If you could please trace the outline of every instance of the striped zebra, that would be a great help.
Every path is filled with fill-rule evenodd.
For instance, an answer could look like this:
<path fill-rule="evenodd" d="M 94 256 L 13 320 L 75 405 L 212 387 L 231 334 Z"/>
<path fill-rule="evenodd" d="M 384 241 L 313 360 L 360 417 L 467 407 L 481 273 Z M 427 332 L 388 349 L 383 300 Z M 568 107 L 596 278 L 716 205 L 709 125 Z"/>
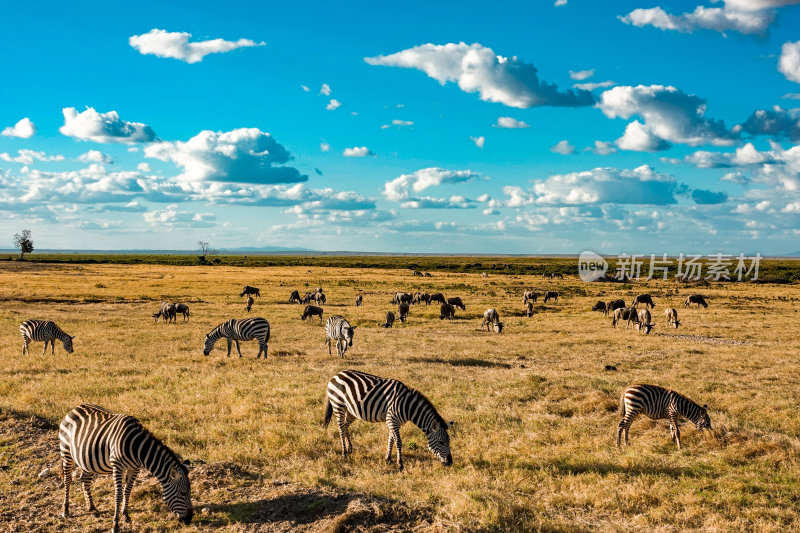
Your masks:
<path fill-rule="evenodd" d="M 44 347 L 42 355 L 45 355 L 49 342 L 52 349 L 51 353 L 54 355 L 55 340 L 57 339 L 61 341 L 65 350 L 70 354 L 73 353 L 73 340 L 76 336 L 71 336 L 67 334 L 56 325 L 53 321 L 33 320 L 26 320 L 20 324 L 19 328 L 23 341 L 23 355 L 29 355 L 29 351 L 28 346 L 31 341 L 44 341 Z"/>
<path fill-rule="evenodd" d="M 668 418 L 673 441 L 677 444 L 678 449 L 680 449 L 680 432 L 677 422 L 679 417 L 683 416 L 695 424 L 698 430 L 711 429 L 711 425 L 706 405 L 701 406 L 675 391 L 654 385 L 640 384 L 628 387 L 623 393 L 620 399 L 620 409 L 623 417 L 618 426 L 617 441 L 617 446 L 620 446 L 622 433 L 625 432 L 625 444 L 628 445 L 628 434 L 631 424 L 640 413 L 645 415 L 654 420 Z"/>
<path fill-rule="evenodd" d="M 339 316 L 331 316 L 326 323 L 326 343 L 329 349 L 329 354 L 331 354 L 331 341 L 336 340 L 337 353 L 341 359 L 343 358 L 348 346 L 352 346 L 354 333 L 357 326 L 351 326 L 347 320 Z"/>
<path fill-rule="evenodd" d="M 219 325 L 206 335 L 204 345 L 204 355 L 208 356 L 215 344 L 220 338 L 225 337 L 227 341 L 227 356 L 230 357 L 232 340 L 235 344 L 239 357 L 242 357 L 239 341 L 243 341 L 258 340 L 259 346 L 259 351 L 257 355 L 257 359 L 261 357 L 262 351 L 266 360 L 268 347 L 267 343 L 270 337 L 270 327 L 267 319 L 257 317 L 238 320 L 236 319 L 231 319 Z"/>
<path fill-rule="evenodd" d="M 96 474 L 113 474 L 115 489 L 115 506 L 112 533 L 119 532 L 120 514 L 129 522 L 128 507 L 132 489 L 140 469 L 148 470 L 161 484 L 164 502 L 182 523 L 190 524 L 193 514 L 190 496 L 190 485 L 187 468 L 175 453 L 141 425 L 136 418 L 122 414 L 116 414 L 96 405 L 83 404 L 71 410 L 62 421 L 59 428 L 59 446 L 64 489 L 63 518 L 69 517 L 69 495 L 73 468 L 77 466 L 81 471 L 80 477 L 89 511 L 98 514 L 91 493 L 91 482 Z"/>
<path fill-rule="evenodd" d="M 391 462 L 392 445 L 396 445 L 398 468 L 403 470 L 402 453 L 402 445 L 399 429 L 405 422 L 411 421 L 425 433 L 430 451 L 446 466 L 452 466 L 452 458 L 448 430 L 454 422 L 448 423 L 441 417 L 432 404 L 424 395 L 396 380 L 384 378 L 353 370 L 345 370 L 334 376 L 328 383 L 323 426 L 326 429 L 333 415 L 336 415 L 344 459 L 353 450 L 348 430 L 351 423 L 356 419 L 368 422 L 386 422 L 389 432 L 386 461 Z"/>

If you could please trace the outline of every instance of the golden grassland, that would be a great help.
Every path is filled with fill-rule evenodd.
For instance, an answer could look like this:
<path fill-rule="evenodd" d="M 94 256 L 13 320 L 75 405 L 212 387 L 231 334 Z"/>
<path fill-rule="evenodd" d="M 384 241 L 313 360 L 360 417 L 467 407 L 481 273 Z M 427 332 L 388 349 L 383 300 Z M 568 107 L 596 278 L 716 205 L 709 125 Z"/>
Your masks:
<path fill-rule="evenodd" d="M 0 267 L 0 530 L 99 531 L 108 528 L 114 503 L 110 478 L 94 482 L 100 518 L 86 514 L 81 490 L 73 490 L 75 517 L 59 519 L 62 490 L 56 475 L 36 477 L 43 468 L 58 469 L 56 426 L 67 411 L 79 403 L 94 403 L 135 416 L 176 451 L 196 464 L 192 471 L 196 521 L 180 530 L 370 530 L 721 531 L 800 531 L 800 413 L 799 285 L 727 283 L 695 288 L 671 281 L 589 285 L 573 277 L 553 281 L 515 274 L 441 273 L 420 280 L 401 270 L 292 266 L 261 268 L 149 265 L 68 265 L 7 262 Z M 457 421 L 450 438 L 455 465 L 446 469 L 427 451 L 423 434 L 409 424 L 402 431 L 406 469 L 401 473 L 385 463 L 386 425 L 357 422 L 351 427 L 355 454 L 343 462 L 335 427 L 321 429 L 325 383 L 345 367 L 396 378 L 426 394 L 446 419 Z M 699 434 L 689 422 L 683 426 L 681 451 L 671 442 L 667 423 L 638 418 L 631 430 L 631 446 L 619 451 L 615 445 L 619 397 L 625 386 L 639 381 L 670 387 L 708 406 L 714 431 Z M 247 316 L 239 293 L 244 283 L 261 287 L 252 315 L 268 318 L 272 328 L 268 360 L 255 360 L 256 342 L 242 343 L 243 358 L 226 357 L 224 339 L 207 358 L 202 355 L 203 335 L 227 318 Z M 324 326 L 299 320 L 302 306 L 287 303 L 291 290 L 309 291 L 319 284 L 326 292 L 325 318 L 338 313 L 359 327 L 344 361 L 326 352 Z M 650 336 L 612 327 L 610 318 L 589 310 L 597 299 L 625 298 L 644 292 L 654 295 L 656 328 Z M 438 320 L 438 305 L 412 307 L 408 323 L 381 328 L 393 292 L 418 290 L 462 297 L 468 309 L 451 322 Z M 131 531 L 178 530 L 162 502 L 153 478 L 144 477 L 133 491 Z M 67 355 L 58 341 L 55 355 L 41 355 L 42 343 L 32 343 L 30 356 L 22 356 L 18 323 L 29 318 L 52 319 L 75 338 L 75 353 Z M 151 316 L 162 300 L 189 303 L 191 321 L 156 325 Z M 559 303 L 537 304 L 535 316 L 526 319 L 521 299 L 523 289 L 558 290 Z M 497 308 L 506 326 L 501 336 L 479 330 L 484 309 Z M 710 296 L 709 309 L 683 309 L 683 299 L 694 291 Z M 666 329 L 663 312 L 671 305 L 679 310 L 681 329 Z M 353 306 L 357 292 L 364 293 L 364 307 Z"/>

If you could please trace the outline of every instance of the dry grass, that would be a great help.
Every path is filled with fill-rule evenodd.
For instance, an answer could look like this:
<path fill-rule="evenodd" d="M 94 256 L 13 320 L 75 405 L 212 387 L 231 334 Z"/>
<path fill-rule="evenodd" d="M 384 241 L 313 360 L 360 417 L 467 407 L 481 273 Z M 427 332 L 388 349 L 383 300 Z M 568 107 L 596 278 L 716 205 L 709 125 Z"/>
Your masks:
<path fill-rule="evenodd" d="M 551 281 L 517 275 L 440 274 L 422 280 L 398 270 L 292 267 L 259 268 L 96 265 L 17 265 L 0 265 L 0 332 L 0 476 L 0 530 L 61 530 L 60 489 L 55 476 L 36 477 L 44 467 L 57 468 L 57 433 L 33 414 L 56 426 L 68 409 L 85 401 L 135 415 L 182 456 L 206 463 L 193 468 L 193 497 L 200 512 L 190 529 L 235 531 L 304 529 L 318 531 L 391 530 L 704 531 L 783 531 L 800 529 L 796 508 L 800 470 L 798 285 L 723 284 L 701 289 L 713 298 L 707 311 L 681 307 L 687 290 L 670 281 L 638 285 L 584 284 L 574 279 Z M 451 440 L 455 466 L 447 470 L 426 450 L 424 436 L 410 425 L 403 428 L 407 471 L 399 473 L 383 462 L 387 433 L 383 424 L 353 424 L 354 456 L 343 463 L 335 429 L 320 429 L 326 380 L 345 367 L 397 378 L 427 394 L 445 418 L 458 421 Z M 620 391 L 634 381 L 665 385 L 709 406 L 714 432 L 703 436 L 685 424 L 680 452 L 671 444 L 666 423 L 637 420 L 631 429 L 631 446 L 619 452 L 614 445 Z M 202 355 L 203 334 L 227 318 L 245 316 L 241 287 L 246 283 L 262 288 L 252 316 L 265 316 L 273 326 L 268 360 L 255 360 L 256 342 L 242 344 L 244 358 L 225 357 L 224 340 L 208 358 Z M 301 306 L 286 303 L 292 289 L 307 290 L 321 284 L 328 297 L 325 315 L 341 314 L 360 327 L 344 362 L 327 354 L 322 326 L 300 321 Z M 452 322 L 438 320 L 438 306 L 412 306 L 409 322 L 388 330 L 380 328 L 392 293 L 416 288 L 464 298 L 467 308 Z M 620 297 L 628 301 L 639 291 L 654 294 L 656 327 L 652 336 L 610 327 L 610 319 L 588 310 L 596 300 Z M 42 343 L 32 344 L 30 357 L 22 357 L 18 323 L 27 318 L 51 318 L 75 337 L 76 352 L 68 356 L 58 342 L 55 355 L 41 356 Z M 145 476 L 134 491 L 131 509 L 135 531 L 162 531 L 178 527 L 166 513 L 153 479 Z M 77 515 L 68 522 L 74 531 L 107 530 L 112 502 L 110 479 L 95 482 L 101 519 L 85 515 L 82 495 L 72 492 Z M 175 325 L 153 324 L 151 315 L 163 299 L 188 302 L 192 320 Z M 524 317 L 521 295 L 523 288 L 558 289 L 559 303 L 540 305 L 531 320 Z M 500 336 L 478 330 L 486 307 L 497 307 L 507 327 Z M 682 325 L 679 331 L 665 329 L 663 309 L 677 307 Z M 353 302 L 359 288 L 364 294 L 364 307 L 356 308 Z"/>

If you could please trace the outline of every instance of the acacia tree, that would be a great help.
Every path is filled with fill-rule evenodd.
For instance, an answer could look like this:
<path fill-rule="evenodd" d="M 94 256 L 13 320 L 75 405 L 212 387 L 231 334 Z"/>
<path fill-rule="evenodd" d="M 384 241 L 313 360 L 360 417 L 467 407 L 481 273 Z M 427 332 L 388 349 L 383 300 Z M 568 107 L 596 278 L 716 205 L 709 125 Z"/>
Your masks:
<path fill-rule="evenodd" d="M 210 249 L 210 244 L 207 242 L 201 240 L 196 242 L 200 250 L 201 254 L 200 257 L 201 261 L 206 262 L 206 256 L 215 254 L 217 252 Z"/>
<path fill-rule="evenodd" d="M 34 249 L 33 242 L 31 238 L 31 230 L 25 229 L 20 233 L 14 234 L 14 242 L 15 248 L 20 249 L 20 260 L 24 260 L 24 255 L 28 253 L 32 253 Z"/>

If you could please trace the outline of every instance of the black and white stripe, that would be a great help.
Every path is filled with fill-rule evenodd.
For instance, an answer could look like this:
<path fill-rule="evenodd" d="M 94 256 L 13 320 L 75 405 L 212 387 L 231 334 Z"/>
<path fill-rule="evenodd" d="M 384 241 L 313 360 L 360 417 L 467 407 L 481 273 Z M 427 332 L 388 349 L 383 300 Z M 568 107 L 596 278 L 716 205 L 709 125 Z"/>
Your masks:
<path fill-rule="evenodd" d="M 329 354 L 331 354 L 331 341 L 336 341 L 337 353 L 341 359 L 349 346 L 352 346 L 354 333 L 357 326 L 351 326 L 347 320 L 339 316 L 331 316 L 326 323 L 326 343 L 329 349 Z"/>
<path fill-rule="evenodd" d="M 448 430 L 452 423 L 448 423 L 441 417 L 432 404 L 424 395 L 396 380 L 384 378 L 353 370 L 345 370 L 334 376 L 328 383 L 323 427 L 327 427 L 333 415 L 336 415 L 344 458 L 353 451 L 348 429 L 351 423 L 356 419 L 368 422 L 386 422 L 389 432 L 386 461 L 390 461 L 393 444 L 397 449 L 397 462 L 399 469 L 403 470 L 402 453 L 402 446 L 399 429 L 407 421 L 414 423 L 426 435 L 429 448 L 442 463 L 448 466 L 453 465 Z"/>
<path fill-rule="evenodd" d="M 120 514 L 129 522 L 128 507 L 131 491 L 140 469 L 148 470 L 161 484 L 164 501 L 183 523 L 190 524 L 193 514 L 190 496 L 190 485 L 187 468 L 181 462 L 176 454 L 140 424 L 136 418 L 126 415 L 113 413 L 99 406 L 84 404 L 73 409 L 65 417 L 59 427 L 60 452 L 64 490 L 63 517 L 69 517 L 69 495 L 73 468 L 80 467 L 83 490 L 90 512 L 97 512 L 91 493 L 91 482 L 96 474 L 112 474 L 115 486 L 115 508 L 112 532 L 119 532 Z"/>
<path fill-rule="evenodd" d="M 268 347 L 267 343 L 270 337 L 270 326 L 266 319 L 259 317 L 255 317 L 239 320 L 235 319 L 231 319 L 219 325 L 206 335 L 203 354 L 208 356 L 215 344 L 220 338 L 225 337 L 227 341 L 227 355 L 230 356 L 232 340 L 235 344 L 239 357 L 242 357 L 239 341 L 244 341 L 257 340 L 259 344 L 259 350 L 256 358 L 261 358 L 262 351 L 266 360 Z"/>
<path fill-rule="evenodd" d="M 683 416 L 695 424 L 698 430 L 711 429 L 710 419 L 707 412 L 707 405 L 701 406 L 675 391 L 654 385 L 641 384 L 628 387 L 623 393 L 620 399 L 620 409 L 623 417 L 618 426 L 617 441 L 617 446 L 620 446 L 622 433 L 625 432 L 625 444 L 628 445 L 628 434 L 631 424 L 639 414 L 643 414 L 652 419 L 669 419 L 672 437 L 680 450 L 680 434 L 677 422 L 679 417 Z"/>
<path fill-rule="evenodd" d="M 28 345 L 32 341 L 44 341 L 43 356 L 46 352 L 49 342 L 52 348 L 51 353 L 54 354 L 54 344 L 56 339 L 61 341 L 65 350 L 69 353 L 73 353 L 73 342 L 74 337 L 67 334 L 56 325 L 53 321 L 33 320 L 26 320 L 20 324 L 19 328 L 23 339 L 23 355 L 29 355 Z"/>

